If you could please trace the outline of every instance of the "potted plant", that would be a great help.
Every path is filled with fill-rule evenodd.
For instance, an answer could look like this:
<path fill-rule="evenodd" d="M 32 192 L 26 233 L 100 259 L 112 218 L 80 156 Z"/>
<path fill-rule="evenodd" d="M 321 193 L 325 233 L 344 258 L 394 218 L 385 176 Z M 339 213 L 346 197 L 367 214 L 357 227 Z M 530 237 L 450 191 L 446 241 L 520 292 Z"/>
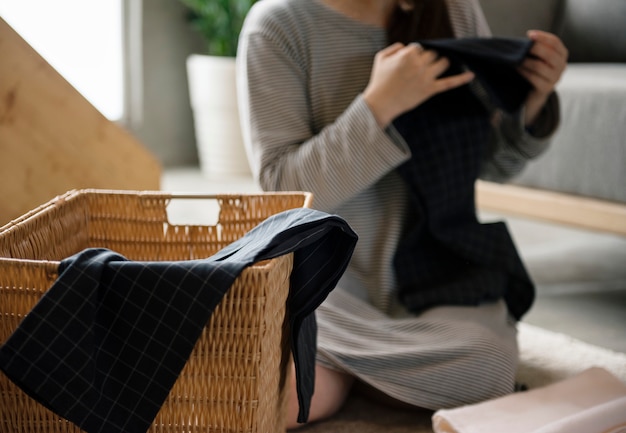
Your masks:
<path fill-rule="evenodd" d="M 188 19 L 190 26 L 202 36 L 206 44 L 206 52 L 202 54 L 193 54 L 187 58 L 187 69 L 191 104 L 194 117 L 195 133 L 201 170 L 206 175 L 212 177 L 228 175 L 248 175 L 250 171 L 244 148 L 237 106 L 235 60 L 239 35 L 246 15 L 256 0 L 180 0 L 189 10 Z"/>

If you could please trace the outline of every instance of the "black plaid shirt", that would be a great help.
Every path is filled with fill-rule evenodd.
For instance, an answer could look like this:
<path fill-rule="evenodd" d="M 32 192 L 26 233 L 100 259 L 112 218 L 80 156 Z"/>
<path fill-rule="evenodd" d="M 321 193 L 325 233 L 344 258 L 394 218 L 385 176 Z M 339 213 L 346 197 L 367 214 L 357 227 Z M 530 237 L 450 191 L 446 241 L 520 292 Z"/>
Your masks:
<path fill-rule="evenodd" d="M 401 300 L 412 312 L 438 305 L 473 305 L 504 298 L 512 315 L 518 319 L 529 309 L 534 297 L 534 288 L 504 223 L 482 224 L 476 218 L 474 188 L 485 156 L 491 126 L 487 109 L 467 85 L 436 96 L 395 120 L 393 124 L 405 139 L 412 152 L 412 158 L 397 169 L 410 188 L 411 210 L 409 233 L 399 244 L 394 260 Z M 449 57 L 452 65 L 448 73 L 458 73 L 465 67 L 472 69 L 496 106 L 508 111 L 519 110 L 531 86 L 515 69 L 528 52 L 532 42 L 524 39 L 448 39 L 444 40 L 421 41 L 422 45 Z"/>
<path fill-rule="evenodd" d="M 288 308 L 300 406 L 299 421 L 306 422 L 313 390 L 316 340 L 315 310 L 334 287 L 345 270 L 357 241 L 357 236 L 343 219 L 304 207 L 284 212 L 267 219 L 243 237 L 208 259 L 174 262 L 133 262 L 107 249 L 88 249 L 61 262 L 58 279 L 26 317 L 0 350 L 0 369 L 34 399 L 89 433 L 140 433 L 148 429 L 187 360 L 211 314 L 235 279 L 248 264 L 294 252 Z"/>

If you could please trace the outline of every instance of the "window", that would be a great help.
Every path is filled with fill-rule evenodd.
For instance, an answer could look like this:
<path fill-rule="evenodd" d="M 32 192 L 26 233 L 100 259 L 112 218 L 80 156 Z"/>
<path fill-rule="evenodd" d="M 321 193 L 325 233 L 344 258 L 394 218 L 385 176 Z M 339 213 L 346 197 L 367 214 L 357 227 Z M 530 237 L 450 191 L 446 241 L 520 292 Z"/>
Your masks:
<path fill-rule="evenodd" d="M 0 0 L 0 16 L 12 27 L 49 63 L 88 100 L 109 119 L 119 121 L 125 117 L 124 88 L 123 0 Z"/>

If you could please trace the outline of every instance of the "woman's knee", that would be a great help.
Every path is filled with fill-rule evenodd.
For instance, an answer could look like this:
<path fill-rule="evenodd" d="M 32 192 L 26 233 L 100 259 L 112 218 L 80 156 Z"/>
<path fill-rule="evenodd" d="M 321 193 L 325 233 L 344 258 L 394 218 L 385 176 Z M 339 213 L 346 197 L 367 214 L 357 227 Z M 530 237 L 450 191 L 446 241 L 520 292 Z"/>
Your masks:
<path fill-rule="evenodd" d="M 345 401 L 354 381 L 352 376 L 318 365 L 316 365 L 315 389 L 311 401 L 309 416 L 308 422 L 313 422 L 329 417 L 338 411 Z M 303 425 L 296 422 L 299 409 L 299 405 L 296 392 L 295 379 L 295 374 L 292 374 L 288 411 L 287 428 L 292 429 Z"/>
<path fill-rule="evenodd" d="M 467 403 L 472 403 L 501 396 L 514 391 L 515 380 L 518 364 L 518 353 L 516 341 L 505 341 L 499 336 L 487 332 L 481 335 L 477 335 L 467 341 L 469 347 L 467 354 L 468 370 L 472 372 L 466 376 L 468 389 L 474 390 L 469 393 Z"/>

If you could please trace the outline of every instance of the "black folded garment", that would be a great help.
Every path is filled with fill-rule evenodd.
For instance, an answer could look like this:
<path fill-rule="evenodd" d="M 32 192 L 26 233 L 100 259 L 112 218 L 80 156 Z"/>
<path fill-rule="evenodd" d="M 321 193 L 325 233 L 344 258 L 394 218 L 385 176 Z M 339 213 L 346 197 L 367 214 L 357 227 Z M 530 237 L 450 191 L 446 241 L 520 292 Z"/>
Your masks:
<path fill-rule="evenodd" d="M 400 300 L 410 311 L 419 312 L 438 305 L 474 305 L 504 299 L 512 316 L 518 320 L 530 307 L 534 298 L 534 288 L 505 223 L 481 224 L 476 215 L 474 185 L 480 174 L 484 159 L 489 152 L 488 145 L 491 129 L 491 113 L 469 86 L 465 85 L 438 94 L 395 119 L 392 124 L 408 144 L 412 157 L 397 169 L 409 192 L 407 228 L 395 251 L 394 264 Z M 452 65 L 445 75 L 457 74 L 465 68 L 472 70 L 497 107 L 512 112 L 519 110 L 527 97 L 531 85 L 517 72 L 517 66 L 525 57 L 533 41 L 521 39 L 447 39 L 420 41 L 424 48 L 435 50 L 450 59 Z"/>
<path fill-rule="evenodd" d="M 532 40 L 524 38 L 499 38 L 471 38 L 422 40 L 418 41 L 425 49 L 431 49 L 448 58 L 455 69 L 464 67 L 475 73 L 476 77 L 490 95 L 495 105 L 508 112 L 514 112 L 521 107 L 532 87 L 530 83 L 518 72 L 517 68 L 527 56 L 533 44 Z"/>

